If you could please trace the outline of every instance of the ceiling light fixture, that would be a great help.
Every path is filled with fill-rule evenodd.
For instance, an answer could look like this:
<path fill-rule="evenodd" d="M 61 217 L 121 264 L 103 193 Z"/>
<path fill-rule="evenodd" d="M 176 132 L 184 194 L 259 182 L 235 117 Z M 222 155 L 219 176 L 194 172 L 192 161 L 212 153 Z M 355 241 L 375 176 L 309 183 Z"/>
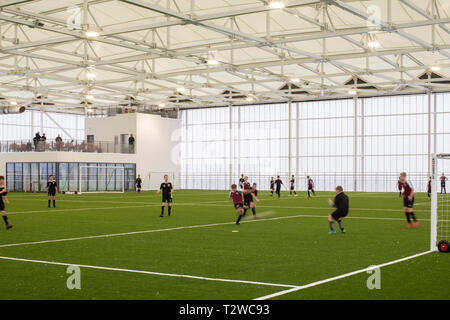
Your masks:
<path fill-rule="evenodd" d="M 166 106 L 165 103 L 162 103 L 158 104 L 158 107 L 163 108 Z"/>
<path fill-rule="evenodd" d="M 350 90 L 349 89 L 348 94 L 352 95 L 356 95 L 357 93 L 357 91 L 355 90 Z"/>
<path fill-rule="evenodd" d="M 219 61 L 213 58 L 212 59 L 208 59 L 207 62 L 208 65 L 218 65 L 219 63 Z"/>
<path fill-rule="evenodd" d="M 300 79 L 296 78 L 292 78 L 291 77 L 290 82 L 295 83 L 299 83 L 300 81 Z"/>
<path fill-rule="evenodd" d="M 86 31 L 85 34 L 86 37 L 91 38 L 95 38 L 100 36 L 99 32 L 95 31 Z"/>
<path fill-rule="evenodd" d="M 18 104 L 16 100 L 11 100 L 10 103 L 12 106 L 16 106 Z"/>
<path fill-rule="evenodd" d="M 184 87 L 180 87 L 176 89 L 177 92 L 182 93 L 186 90 L 185 89 Z"/>
<path fill-rule="evenodd" d="M 439 71 L 441 68 L 438 66 L 431 66 L 430 69 L 432 71 Z"/>
<path fill-rule="evenodd" d="M 379 48 L 381 45 L 379 41 L 375 40 L 370 40 L 372 41 L 369 41 L 367 45 L 368 45 L 369 48 Z"/>
<path fill-rule="evenodd" d="M 281 9 L 285 7 L 285 3 L 281 1 L 270 1 L 268 6 L 269 6 L 270 9 Z"/>
<path fill-rule="evenodd" d="M 87 100 L 93 99 L 94 97 L 94 96 L 90 94 L 86 94 L 85 97 Z"/>
<path fill-rule="evenodd" d="M 95 73 L 91 72 L 87 72 L 86 74 L 86 78 L 90 80 L 96 79 L 96 77 L 97 77 Z"/>

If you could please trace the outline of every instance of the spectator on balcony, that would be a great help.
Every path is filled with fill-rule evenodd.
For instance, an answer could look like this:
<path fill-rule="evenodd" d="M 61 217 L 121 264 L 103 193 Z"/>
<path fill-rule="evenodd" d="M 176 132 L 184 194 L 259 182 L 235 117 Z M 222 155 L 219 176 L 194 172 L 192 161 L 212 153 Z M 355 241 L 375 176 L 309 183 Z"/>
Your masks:
<path fill-rule="evenodd" d="M 35 148 L 35 151 L 39 151 L 39 144 L 41 140 L 41 136 L 39 131 L 35 134 L 35 138 L 34 136 L 33 140 Z"/>
<path fill-rule="evenodd" d="M 55 140 L 56 144 L 56 148 L 58 152 L 59 150 L 60 152 L 62 143 L 62 139 L 59 133 Z"/>
<path fill-rule="evenodd" d="M 128 139 L 129 145 L 129 153 L 134 153 L 135 138 L 134 138 L 133 134 L 130 134 L 129 141 Z"/>
<path fill-rule="evenodd" d="M 81 152 L 85 152 L 86 150 L 86 142 L 87 141 L 83 140 L 80 146 L 80 150 Z"/>
<path fill-rule="evenodd" d="M 40 144 L 40 146 L 41 150 L 39 151 L 45 151 L 46 147 L 46 142 L 47 138 L 44 132 L 41 137 Z"/>

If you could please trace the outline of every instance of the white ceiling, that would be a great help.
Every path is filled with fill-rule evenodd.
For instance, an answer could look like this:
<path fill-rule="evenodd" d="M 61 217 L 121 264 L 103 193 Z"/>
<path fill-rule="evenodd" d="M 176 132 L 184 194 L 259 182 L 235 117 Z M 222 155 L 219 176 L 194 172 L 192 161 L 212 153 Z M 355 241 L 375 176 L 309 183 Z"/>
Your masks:
<path fill-rule="evenodd" d="M 441 82 L 450 79 L 450 0 L 286 0 L 284 9 L 269 9 L 268 1 L 252 0 L 15 0 L 2 0 L 0 4 L 0 94 L 8 101 L 12 99 L 30 106 L 52 108 L 68 108 L 82 111 L 86 105 L 86 94 L 94 96 L 89 101 L 91 109 L 113 106 L 157 106 L 171 108 L 286 101 L 350 96 L 349 91 L 355 90 L 359 96 L 449 90 L 450 84 Z M 440 66 L 438 81 L 417 79 L 432 66 Z M 366 82 L 368 87 L 344 84 L 356 76 Z M 86 30 L 96 30 L 101 36 L 91 39 L 85 37 Z M 379 48 L 368 48 L 369 38 L 380 43 Z M 88 68 L 97 75 L 95 79 L 87 79 Z M 208 66 L 207 59 L 216 59 L 220 64 Z M 220 94 L 225 91 L 237 92 L 236 97 Z M 370 17 L 379 17 L 377 24 L 371 23 Z M 176 93 L 179 87 L 186 88 L 182 93 Z M 278 90 L 287 85 L 286 90 Z"/>

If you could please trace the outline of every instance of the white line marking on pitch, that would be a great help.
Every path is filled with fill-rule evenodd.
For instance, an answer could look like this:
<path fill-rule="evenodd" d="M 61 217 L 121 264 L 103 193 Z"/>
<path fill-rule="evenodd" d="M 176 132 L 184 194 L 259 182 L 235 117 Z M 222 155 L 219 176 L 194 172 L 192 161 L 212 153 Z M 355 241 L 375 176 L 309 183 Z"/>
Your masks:
<path fill-rule="evenodd" d="M 221 223 L 207 224 L 202 225 L 184 226 L 170 228 L 160 229 L 154 229 L 121 233 L 107 234 L 88 236 L 69 238 L 58 239 L 29 242 L 6 244 L 0 245 L 0 248 L 17 246 L 52 243 L 59 242 L 82 240 L 113 237 L 140 234 L 141 234 L 170 231 L 201 228 L 208 227 L 228 225 L 234 225 L 236 222 L 225 222 Z M 277 220 L 297 218 L 303 217 L 304 218 L 316 218 L 325 219 L 327 216 L 307 215 L 297 215 L 293 216 L 286 216 L 253 220 L 242 221 L 241 223 L 248 223 Z M 404 219 L 397 218 L 373 217 L 347 217 L 345 219 L 379 220 L 390 220 L 403 221 Z M 422 221 L 427 221 L 426 219 L 422 219 Z"/>
<path fill-rule="evenodd" d="M 403 258 L 392 261 L 382 264 L 358 270 L 341 275 L 326 279 L 310 283 L 306 285 L 299 286 L 272 294 L 264 296 L 254 299 L 255 300 L 265 300 L 270 299 L 294 292 L 298 291 L 330 282 L 341 279 L 372 270 L 402 262 L 408 260 L 431 253 L 432 251 L 427 251 L 413 255 Z"/>
<path fill-rule="evenodd" d="M 164 273 L 149 271 L 137 270 L 120 268 L 106 267 L 89 265 L 66 263 L 58 262 L 27 259 L 0 256 L 0 259 L 7 260 L 25 262 L 37 263 L 42 264 L 64 266 L 76 266 L 84 268 L 113 271 L 125 272 L 152 275 L 184 278 L 202 280 L 224 282 L 236 283 L 256 285 L 269 286 L 280 287 L 295 288 L 295 285 L 280 284 L 252 281 L 215 278 L 206 277 L 189 275 L 179 274 Z"/>

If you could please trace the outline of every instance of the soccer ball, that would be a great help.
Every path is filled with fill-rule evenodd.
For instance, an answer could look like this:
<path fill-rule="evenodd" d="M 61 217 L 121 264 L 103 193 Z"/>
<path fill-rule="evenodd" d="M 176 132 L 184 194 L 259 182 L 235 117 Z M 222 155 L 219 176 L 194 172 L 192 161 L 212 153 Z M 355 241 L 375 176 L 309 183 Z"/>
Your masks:
<path fill-rule="evenodd" d="M 438 247 L 439 251 L 443 253 L 447 253 L 450 252 L 450 246 L 448 241 L 444 240 L 443 240 L 438 243 Z"/>

